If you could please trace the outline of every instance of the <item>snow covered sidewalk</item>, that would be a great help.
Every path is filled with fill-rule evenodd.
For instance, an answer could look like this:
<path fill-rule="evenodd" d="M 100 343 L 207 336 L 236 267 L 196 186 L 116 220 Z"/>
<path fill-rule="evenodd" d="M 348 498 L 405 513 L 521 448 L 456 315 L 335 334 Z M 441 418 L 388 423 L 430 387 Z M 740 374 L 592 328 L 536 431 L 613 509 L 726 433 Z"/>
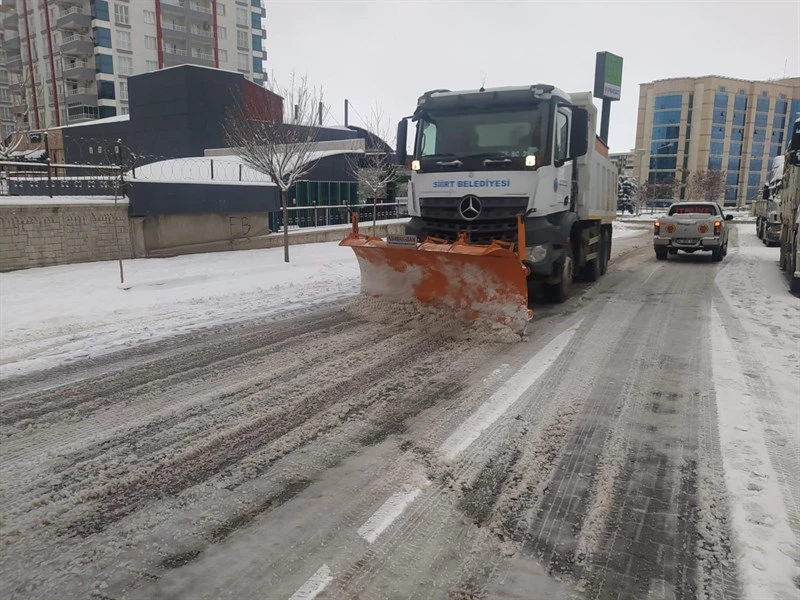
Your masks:
<path fill-rule="evenodd" d="M 340 247 L 334 242 L 290 247 L 290 264 L 283 263 L 283 248 L 192 255 L 163 259 L 124 260 L 125 286 L 119 286 L 118 264 L 114 261 L 40 268 L 0 274 L 0 377 L 51 367 L 78 358 L 96 355 L 206 326 L 291 311 L 350 296 L 358 292 L 359 271 L 351 249 Z"/>

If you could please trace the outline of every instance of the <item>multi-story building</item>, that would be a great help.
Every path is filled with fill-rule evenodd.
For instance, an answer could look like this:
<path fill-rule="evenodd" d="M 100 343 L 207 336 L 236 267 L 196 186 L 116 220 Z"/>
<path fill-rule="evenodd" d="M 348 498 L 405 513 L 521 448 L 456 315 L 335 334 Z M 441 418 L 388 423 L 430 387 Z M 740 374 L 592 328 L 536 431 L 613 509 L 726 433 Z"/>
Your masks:
<path fill-rule="evenodd" d="M 265 13 L 261 0 L 50 0 L 46 3 L 35 0 L 3 0 L 12 7 L 2 14 L 4 65 L 10 75 L 13 113 L 22 116 L 28 128 L 37 129 L 120 115 L 128 114 L 128 76 L 186 63 L 240 72 L 256 84 L 263 84 L 266 53 L 262 45 L 266 34 L 261 24 Z"/>
<path fill-rule="evenodd" d="M 618 176 L 635 177 L 634 166 L 634 151 L 618 153 L 609 153 L 609 160 L 617 166 Z"/>
<path fill-rule="evenodd" d="M 0 4 L 0 139 L 5 139 L 13 130 L 14 121 L 11 103 L 10 81 L 8 72 L 5 66 L 5 31 L 3 28 L 3 21 L 8 13 L 12 10 L 11 6 L 4 4 Z"/>
<path fill-rule="evenodd" d="M 666 79 L 640 85 L 634 175 L 642 177 L 655 192 L 655 197 L 685 199 L 692 172 L 719 171 L 725 173 L 724 204 L 743 206 L 757 199 L 761 184 L 766 181 L 769 159 L 783 152 L 794 119 L 800 114 L 800 77 L 769 81 L 751 81 L 713 76 Z"/>

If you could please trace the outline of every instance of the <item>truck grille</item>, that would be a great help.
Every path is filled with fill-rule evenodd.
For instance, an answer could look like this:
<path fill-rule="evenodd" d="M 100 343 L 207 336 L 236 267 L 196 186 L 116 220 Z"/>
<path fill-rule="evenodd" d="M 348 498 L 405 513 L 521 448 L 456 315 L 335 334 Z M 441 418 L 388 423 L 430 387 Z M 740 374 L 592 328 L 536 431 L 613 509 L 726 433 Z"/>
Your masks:
<path fill-rule="evenodd" d="M 524 214 L 527 208 L 527 199 L 514 197 L 480 197 L 481 211 L 477 219 L 470 221 L 465 220 L 459 212 L 459 206 L 464 197 L 457 198 L 424 198 L 420 200 L 421 217 L 424 229 L 424 234 L 445 239 L 450 242 L 455 241 L 460 233 L 466 233 L 468 241 L 477 244 L 487 244 L 494 240 L 516 242 L 517 238 L 516 219 L 518 214 Z"/>

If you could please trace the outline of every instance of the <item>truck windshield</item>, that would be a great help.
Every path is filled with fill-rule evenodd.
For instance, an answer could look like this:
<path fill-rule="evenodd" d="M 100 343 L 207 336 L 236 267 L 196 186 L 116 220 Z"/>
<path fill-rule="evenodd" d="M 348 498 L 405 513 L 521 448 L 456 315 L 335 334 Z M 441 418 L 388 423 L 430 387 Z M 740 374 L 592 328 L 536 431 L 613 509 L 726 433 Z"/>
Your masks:
<path fill-rule="evenodd" d="M 510 157 L 520 157 L 530 154 L 535 154 L 543 161 L 546 144 L 548 105 L 544 102 L 535 107 L 521 109 L 468 112 L 431 113 L 428 120 L 422 120 L 418 127 L 417 158 L 440 157 L 462 158 L 468 156 L 499 155 Z"/>

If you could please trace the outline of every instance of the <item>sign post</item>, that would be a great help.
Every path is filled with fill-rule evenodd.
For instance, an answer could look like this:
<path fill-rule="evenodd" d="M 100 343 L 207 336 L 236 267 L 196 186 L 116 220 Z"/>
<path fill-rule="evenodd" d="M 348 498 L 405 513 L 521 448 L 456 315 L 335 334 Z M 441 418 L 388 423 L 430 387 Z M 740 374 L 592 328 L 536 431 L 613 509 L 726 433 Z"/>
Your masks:
<path fill-rule="evenodd" d="M 621 96 L 622 65 L 623 58 L 608 52 L 598 52 L 596 56 L 596 68 L 595 72 L 594 97 L 602 99 L 601 127 L 600 138 L 608 146 L 608 136 L 611 102 L 620 100 Z"/>

